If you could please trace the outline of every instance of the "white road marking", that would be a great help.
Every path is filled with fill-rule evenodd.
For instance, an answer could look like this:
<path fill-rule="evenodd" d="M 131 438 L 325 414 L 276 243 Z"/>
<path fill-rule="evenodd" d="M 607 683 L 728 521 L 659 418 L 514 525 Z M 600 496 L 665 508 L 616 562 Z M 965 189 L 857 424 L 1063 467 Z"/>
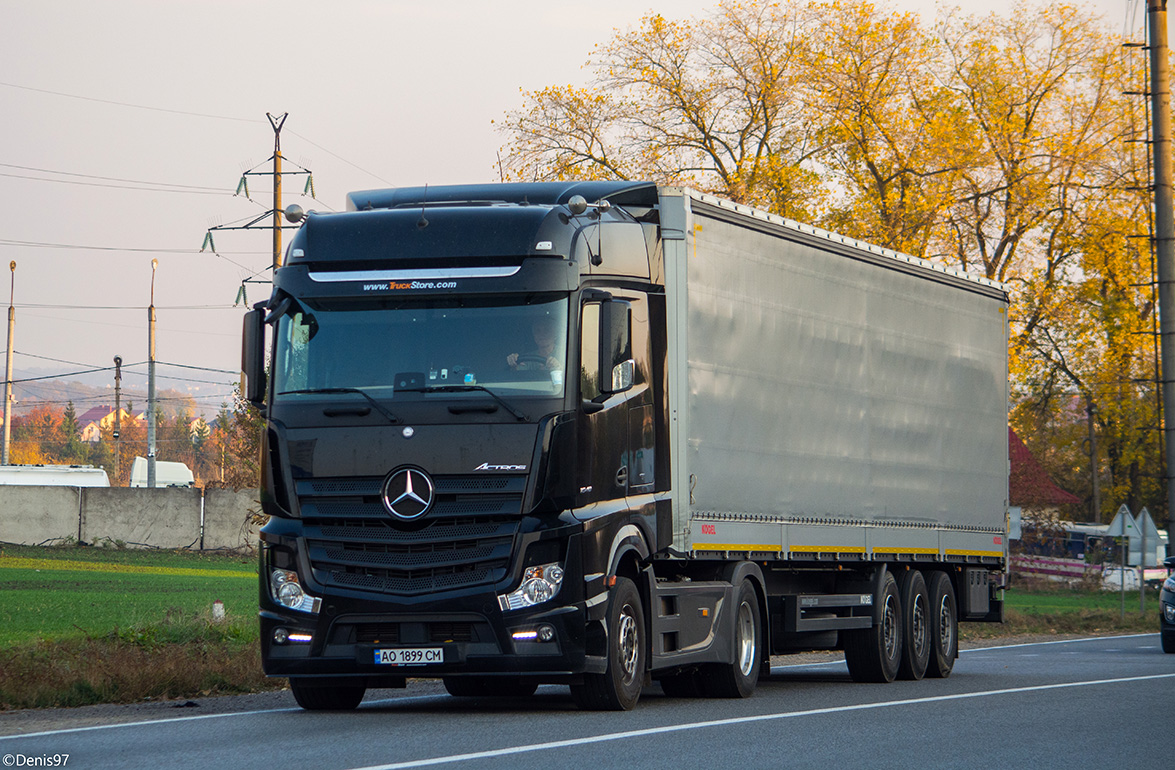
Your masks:
<path fill-rule="evenodd" d="M 792 718 L 942 702 L 993 696 L 1026 693 L 1085 686 L 1117 684 L 1151 680 L 1175 678 L 1175 673 L 1076 682 L 940 696 L 780 713 L 697 722 L 613 733 L 581 738 L 510 747 L 501 749 L 453 755 L 359 768 L 354 770 L 398 770 L 510 756 L 539 751 L 572 747 L 691 730 L 739 725 Z"/>
<path fill-rule="evenodd" d="M 302 711 L 297 707 L 281 708 L 164 718 L 132 722 L 109 724 L 0 736 L 0 741 L 120 728 L 252 715 Z M 1113 639 L 1124 639 L 1155 636 L 1150 633 L 1105 637 L 1094 637 L 1005 645 L 961 650 L 961 654 L 1043 645 L 1065 644 Z M 364 706 L 411 703 L 449 696 L 435 695 L 383 699 L 375 701 L 364 702 Z M 800 668 L 844 664 L 843 658 L 834 661 L 773 667 L 772 671 L 790 668 Z M 771 717 L 798 716 L 806 712 L 795 712 Z M 875 707 L 888 704 L 870 704 L 862 707 Z M 1066 686 L 1076 686 L 1084 682 L 1071 685 L 1053 685 L 1049 687 Z M 997 694 L 1002 691 L 994 691 L 990 694 Z M 417 765 L 402 765 L 409 768 Z"/>
<path fill-rule="evenodd" d="M 985 647 L 979 647 L 961 651 L 961 654 L 983 652 L 995 650 L 1013 649 L 1023 647 L 1079 643 L 1097 641 L 1118 640 L 1154 636 L 1154 633 L 1135 634 L 1056 640 L 1043 642 L 1033 642 Z"/>
<path fill-rule="evenodd" d="M 4 736 L 0 736 L 0 741 L 24 738 L 41 737 L 119 728 L 165 724 L 231 717 L 304 711 L 299 707 L 280 708 L 175 717 L 131 722 L 97 725 Z M 368 706 L 381 704 L 402 703 L 446 697 L 438 694 L 430 696 L 416 696 L 408 698 L 395 698 L 364 702 Z"/>

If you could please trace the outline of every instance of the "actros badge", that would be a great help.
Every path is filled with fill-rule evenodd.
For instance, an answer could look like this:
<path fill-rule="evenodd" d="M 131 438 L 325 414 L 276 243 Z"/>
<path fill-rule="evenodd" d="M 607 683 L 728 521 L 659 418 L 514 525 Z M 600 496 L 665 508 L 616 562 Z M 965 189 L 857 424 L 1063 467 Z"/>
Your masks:
<path fill-rule="evenodd" d="M 414 520 L 428 512 L 432 507 L 435 497 L 435 487 L 430 477 L 422 471 L 414 468 L 404 468 L 391 473 L 383 484 L 382 497 L 385 508 L 395 517 L 405 520 Z"/>

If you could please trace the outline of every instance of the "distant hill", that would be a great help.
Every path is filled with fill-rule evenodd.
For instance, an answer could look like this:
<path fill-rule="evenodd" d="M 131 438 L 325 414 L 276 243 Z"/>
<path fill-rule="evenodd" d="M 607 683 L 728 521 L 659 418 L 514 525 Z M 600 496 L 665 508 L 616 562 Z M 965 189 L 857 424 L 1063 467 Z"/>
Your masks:
<path fill-rule="evenodd" d="M 97 372 L 81 375 L 61 377 L 77 370 L 37 368 L 19 370 L 14 367 L 13 376 L 14 415 L 26 414 L 41 403 L 64 408 L 71 400 L 78 415 L 95 406 L 114 405 L 114 372 Z M 185 405 L 194 416 L 214 417 L 223 402 L 231 405 L 233 378 L 228 375 L 198 372 L 188 379 L 208 380 L 194 383 L 176 378 L 168 378 L 157 372 L 157 397 L 166 415 L 172 415 Z M 123 370 L 121 401 L 125 409 L 130 403 L 136 411 L 145 411 L 147 403 L 147 386 L 145 372 Z M 0 398 L 2 398 L 2 379 L 0 379 Z M 224 384 L 216 383 L 219 377 Z"/>

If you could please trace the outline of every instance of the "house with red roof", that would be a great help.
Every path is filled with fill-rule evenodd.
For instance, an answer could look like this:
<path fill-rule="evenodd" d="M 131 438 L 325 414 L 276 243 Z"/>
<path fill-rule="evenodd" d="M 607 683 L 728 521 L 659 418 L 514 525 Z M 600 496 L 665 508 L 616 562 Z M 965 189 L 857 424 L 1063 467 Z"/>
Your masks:
<path fill-rule="evenodd" d="M 1009 480 L 1009 504 L 1036 513 L 1055 512 L 1059 506 L 1084 503 L 1082 499 L 1058 486 L 1013 429 L 1009 426 L 1008 433 L 1010 469 Z"/>
<path fill-rule="evenodd" d="M 101 431 L 105 429 L 112 429 L 115 424 L 115 408 L 106 405 L 91 408 L 77 418 L 81 440 L 90 443 L 98 443 L 101 438 Z M 145 419 L 145 412 L 133 417 L 126 410 L 120 408 L 121 418 L 121 424 L 126 425 Z"/>

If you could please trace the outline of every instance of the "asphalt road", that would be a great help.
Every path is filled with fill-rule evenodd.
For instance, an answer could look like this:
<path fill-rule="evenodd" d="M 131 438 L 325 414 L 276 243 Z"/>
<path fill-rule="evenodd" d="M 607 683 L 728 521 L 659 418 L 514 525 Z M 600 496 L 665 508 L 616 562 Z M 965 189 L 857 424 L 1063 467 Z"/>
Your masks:
<path fill-rule="evenodd" d="M 669 699 L 651 685 L 633 713 L 584 713 L 575 709 L 565 688 L 544 687 L 532 698 L 503 701 L 451 698 L 430 681 L 402 691 L 375 691 L 355 713 L 309 713 L 295 708 L 288 693 L 201 700 L 194 705 L 168 704 L 0 714 L 0 753 L 4 767 L 129 768 L 252 768 L 299 769 L 444 767 L 465 770 L 484 768 L 712 768 L 1003 768 L 1171 767 L 1175 744 L 1171 717 L 1175 694 L 1175 655 L 1162 654 L 1157 633 L 964 650 L 950 679 L 875 685 L 852 684 L 842 660 L 777 667 L 752 698 L 742 701 Z"/>

